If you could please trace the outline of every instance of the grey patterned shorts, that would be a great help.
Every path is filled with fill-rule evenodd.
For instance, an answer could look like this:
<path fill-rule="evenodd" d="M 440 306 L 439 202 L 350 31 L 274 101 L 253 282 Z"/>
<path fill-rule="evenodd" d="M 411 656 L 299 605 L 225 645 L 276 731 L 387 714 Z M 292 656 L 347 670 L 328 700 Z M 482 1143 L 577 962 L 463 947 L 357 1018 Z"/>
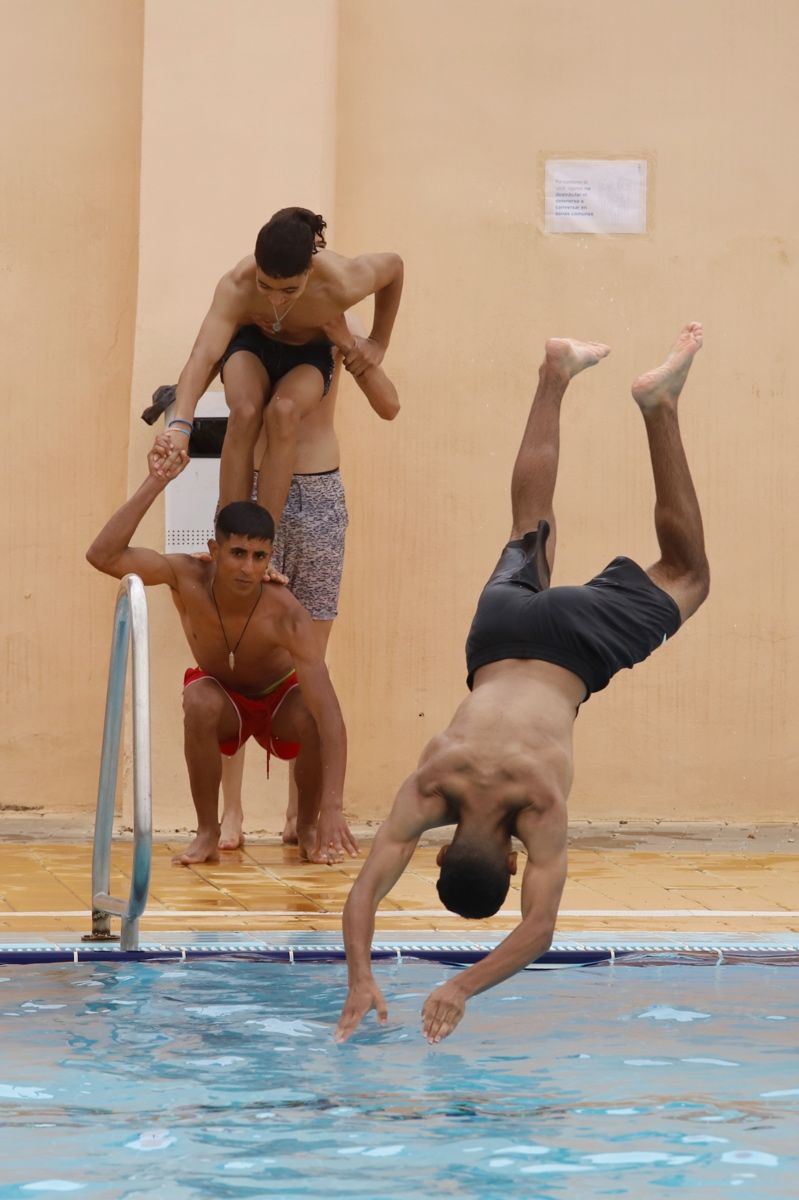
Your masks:
<path fill-rule="evenodd" d="M 316 474 L 294 474 L 275 539 L 271 564 L 288 577 L 288 587 L 315 620 L 328 621 L 336 617 L 343 564 L 345 539 L 348 517 L 343 485 L 338 469 Z M 257 472 L 253 484 L 253 499 L 257 498 Z"/>

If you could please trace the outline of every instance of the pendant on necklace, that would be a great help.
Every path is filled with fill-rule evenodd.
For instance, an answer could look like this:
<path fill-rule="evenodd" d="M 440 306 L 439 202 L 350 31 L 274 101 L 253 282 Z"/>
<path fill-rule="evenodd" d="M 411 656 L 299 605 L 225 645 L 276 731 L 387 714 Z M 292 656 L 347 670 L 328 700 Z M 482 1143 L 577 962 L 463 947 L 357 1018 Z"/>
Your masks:
<path fill-rule="evenodd" d="M 232 672 L 235 668 L 235 659 L 234 652 L 230 650 L 229 655 L 229 667 Z"/>
<path fill-rule="evenodd" d="M 278 332 L 282 329 L 281 320 L 277 320 L 272 323 L 271 327 L 273 332 Z"/>

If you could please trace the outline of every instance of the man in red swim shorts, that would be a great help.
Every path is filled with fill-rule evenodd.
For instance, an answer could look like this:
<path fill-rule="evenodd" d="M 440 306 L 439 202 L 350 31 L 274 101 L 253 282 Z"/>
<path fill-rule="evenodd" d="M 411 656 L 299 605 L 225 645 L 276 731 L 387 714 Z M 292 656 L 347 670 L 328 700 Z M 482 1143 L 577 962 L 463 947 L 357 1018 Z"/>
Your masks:
<path fill-rule="evenodd" d="M 197 836 L 174 862 L 186 865 L 219 858 L 218 804 L 223 754 L 233 755 L 251 735 L 270 753 L 285 759 L 296 758 L 295 775 L 298 791 L 298 839 L 302 858 L 330 864 L 358 851 L 343 814 L 343 786 L 346 761 L 346 733 L 340 709 L 309 614 L 287 589 L 266 579 L 275 526 L 268 511 L 248 500 L 229 504 L 219 512 L 207 562 L 185 554 L 168 555 L 129 545 L 140 522 L 166 484 L 183 470 L 189 458 L 164 438 L 156 442 L 148 457 L 149 476 L 136 492 L 108 521 L 86 554 L 91 565 L 117 579 L 134 572 L 148 585 L 167 584 L 198 667 L 187 670 L 184 681 L 185 753 L 197 821 Z"/>
<path fill-rule="evenodd" d="M 257 696 L 248 696 L 226 687 L 200 668 L 187 668 L 184 677 L 184 692 L 189 685 L 203 679 L 210 679 L 219 685 L 230 700 L 236 710 L 239 724 L 236 736 L 220 741 L 220 752 L 227 757 L 234 756 L 251 736 L 267 751 L 267 777 L 269 772 L 269 761 L 272 754 L 285 761 L 295 760 L 301 748 L 299 743 L 285 741 L 277 737 L 272 730 L 272 722 L 285 697 L 298 686 L 296 671 L 292 670 Z"/>

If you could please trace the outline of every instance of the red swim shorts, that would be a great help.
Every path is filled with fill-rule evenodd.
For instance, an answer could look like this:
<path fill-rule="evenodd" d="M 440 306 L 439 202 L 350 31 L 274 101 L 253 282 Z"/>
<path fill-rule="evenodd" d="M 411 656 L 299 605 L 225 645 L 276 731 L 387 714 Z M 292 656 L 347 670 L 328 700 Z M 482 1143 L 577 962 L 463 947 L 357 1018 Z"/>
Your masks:
<path fill-rule="evenodd" d="M 285 697 L 299 685 L 294 670 L 265 695 L 255 698 L 245 696 L 224 686 L 219 680 L 196 667 L 185 670 L 184 688 L 202 679 L 211 679 L 226 695 L 236 710 L 239 722 L 238 737 L 219 742 L 222 754 L 232 757 L 251 736 L 267 751 L 267 772 L 271 753 L 283 760 L 291 760 L 297 757 L 301 747 L 299 743 L 288 742 L 273 735 L 271 729 L 273 719 Z"/>

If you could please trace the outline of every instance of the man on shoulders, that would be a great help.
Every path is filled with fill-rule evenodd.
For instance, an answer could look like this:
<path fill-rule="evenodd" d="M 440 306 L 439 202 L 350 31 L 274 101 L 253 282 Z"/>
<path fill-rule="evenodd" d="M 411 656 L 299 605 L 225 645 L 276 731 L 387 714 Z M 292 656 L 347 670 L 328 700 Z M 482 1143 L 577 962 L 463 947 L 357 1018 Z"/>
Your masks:
<path fill-rule="evenodd" d="M 394 252 L 366 254 L 349 259 L 326 249 L 323 217 L 298 207 L 279 210 L 258 233 L 254 252 L 221 278 L 188 360 L 180 376 L 167 436 L 174 448 L 186 450 L 197 401 L 220 370 L 230 413 L 220 467 L 220 505 L 249 498 L 253 454 L 263 423 L 269 440 L 260 473 L 258 501 L 279 522 L 296 463 L 299 423 L 317 408 L 332 383 L 334 344 L 343 352 L 345 366 L 362 386 L 379 369 L 389 342 L 402 294 L 403 260 Z M 374 295 L 374 319 L 369 337 L 349 334 L 341 320 L 344 313 L 369 295 Z M 382 390 L 380 376 L 375 390 Z"/>

